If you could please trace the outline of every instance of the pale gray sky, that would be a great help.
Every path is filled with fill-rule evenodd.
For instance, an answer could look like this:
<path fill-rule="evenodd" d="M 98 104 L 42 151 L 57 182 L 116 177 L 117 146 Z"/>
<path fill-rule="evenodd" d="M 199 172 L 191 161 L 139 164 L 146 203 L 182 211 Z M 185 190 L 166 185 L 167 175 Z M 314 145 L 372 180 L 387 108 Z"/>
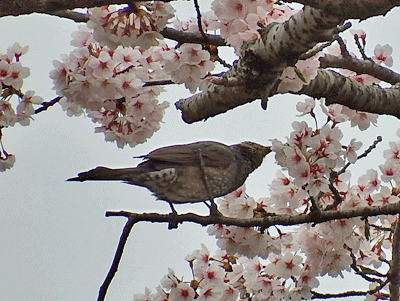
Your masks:
<path fill-rule="evenodd" d="M 6 150 L 15 155 L 17 160 L 14 168 L 0 174 L 0 242 L 1 246 L 0 269 L 0 299 L 10 301 L 53 301 L 96 300 L 99 287 L 110 266 L 125 219 L 116 217 L 107 218 L 103 215 L 108 210 L 128 210 L 136 212 L 169 212 L 169 207 L 165 202 L 156 201 L 146 189 L 118 183 L 73 183 L 64 181 L 80 172 L 101 165 L 113 167 L 135 166 L 139 161 L 131 157 L 144 154 L 156 148 L 172 144 L 204 140 L 215 140 L 229 144 L 249 140 L 267 145 L 272 138 L 283 139 L 290 134 L 292 122 L 296 115 L 295 106 L 297 101 L 305 98 L 287 95 L 274 97 L 270 100 L 267 112 L 260 109 L 260 101 L 237 108 L 223 115 L 192 125 L 183 123 L 173 105 L 176 100 L 190 95 L 182 86 L 167 87 L 167 92 L 161 95 L 160 100 L 170 101 L 162 127 L 148 142 L 135 148 L 118 149 L 114 144 L 106 143 L 102 134 L 93 134 L 94 125 L 88 117 L 68 118 L 58 105 L 36 116 L 29 127 L 17 126 L 3 130 L 3 142 Z M 143 224 L 135 226 L 127 244 L 119 270 L 110 288 L 107 300 L 131 300 L 134 293 L 143 293 L 146 286 L 154 290 L 169 266 L 186 279 L 190 279 L 190 271 L 184 259 L 185 255 L 200 247 L 203 242 L 210 250 L 215 249 L 215 241 L 206 234 L 206 229 L 197 225 L 183 224 L 176 230 L 168 231 L 166 225 Z M 56 96 L 48 75 L 52 67 L 52 59 L 60 60 L 60 54 L 71 52 L 70 35 L 78 27 L 74 22 L 54 17 L 34 14 L 30 16 L 1 18 L 0 51 L 4 51 L 15 42 L 29 46 L 29 52 L 21 58 L 23 65 L 31 68 L 31 75 L 23 88 L 24 92 L 30 89 L 49 101 Z M 373 154 L 352 169 L 353 173 L 360 174 L 369 168 L 376 168 L 383 161 L 381 154 L 389 141 L 396 139 L 395 132 L 400 126 L 400 122 L 393 117 L 379 118 L 378 126 L 361 133 L 357 130 L 341 127 L 347 132 L 342 142 L 347 142 L 356 137 L 364 142 L 365 148 L 379 135 L 383 135 L 384 141 Z M 396 9 L 386 17 L 375 18 L 353 26 L 367 32 L 367 51 L 371 56 L 375 44 L 391 44 L 394 49 L 395 70 L 399 70 L 400 47 L 398 39 L 400 10 Z M 251 175 L 247 184 L 247 193 L 256 198 L 268 195 L 268 184 L 273 178 L 277 168 L 274 164 L 274 159 L 271 155 L 258 170 Z M 177 206 L 178 211 L 190 210 L 200 213 L 207 213 L 203 205 Z M 346 286 L 346 281 L 339 282 L 329 279 L 321 290 L 334 286 L 340 289 Z M 182 3 L 186 11 L 182 15 L 191 13 L 191 3 Z M 357 280 L 352 280 L 349 289 L 360 289 L 366 287 L 353 287 Z M 351 44 L 351 37 L 347 33 L 346 37 Z M 325 121 L 320 114 L 320 125 Z M 306 119 L 312 127 L 312 119 Z"/>

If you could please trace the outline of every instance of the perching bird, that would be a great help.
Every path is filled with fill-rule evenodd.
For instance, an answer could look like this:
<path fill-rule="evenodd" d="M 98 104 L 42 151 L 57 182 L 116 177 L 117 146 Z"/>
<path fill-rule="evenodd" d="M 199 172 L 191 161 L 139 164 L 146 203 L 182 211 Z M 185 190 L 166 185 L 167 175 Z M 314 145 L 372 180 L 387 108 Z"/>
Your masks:
<path fill-rule="evenodd" d="M 160 148 L 140 157 L 146 160 L 136 167 L 130 168 L 114 169 L 99 167 L 85 172 L 79 173 L 77 177 L 68 179 L 67 181 L 106 180 L 119 180 L 129 184 L 146 187 L 159 199 L 169 202 L 172 208 L 172 203 L 191 203 L 204 201 L 227 194 L 237 189 L 243 184 L 250 173 L 260 166 L 265 156 L 271 151 L 271 147 L 267 147 L 251 142 L 245 142 L 229 146 L 214 141 L 205 141 L 190 144 L 176 145 Z"/>

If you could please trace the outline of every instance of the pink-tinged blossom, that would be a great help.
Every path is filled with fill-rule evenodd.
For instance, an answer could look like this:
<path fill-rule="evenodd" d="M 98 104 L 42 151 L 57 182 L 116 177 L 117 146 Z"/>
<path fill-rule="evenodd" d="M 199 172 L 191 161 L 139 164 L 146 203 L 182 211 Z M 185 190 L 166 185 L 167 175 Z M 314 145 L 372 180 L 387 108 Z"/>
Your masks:
<path fill-rule="evenodd" d="M 204 270 L 202 268 L 201 270 L 197 269 L 194 270 L 195 274 L 196 277 L 201 280 L 199 285 L 203 287 L 208 286 L 222 286 L 222 285 L 224 281 L 225 272 L 223 268 L 221 267 L 220 263 L 216 261 L 211 261 L 208 265 Z"/>
<path fill-rule="evenodd" d="M 218 300 L 222 297 L 223 291 L 223 285 L 214 286 L 212 285 L 207 285 L 200 288 L 199 295 L 196 299 L 196 301 L 214 301 Z"/>
<path fill-rule="evenodd" d="M 0 80 L 2 80 L 10 76 L 10 63 L 6 62 L 8 61 L 1 60 L 0 63 Z"/>
<path fill-rule="evenodd" d="M 84 112 L 84 111 L 81 106 L 77 103 L 71 100 L 66 97 L 62 97 L 59 102 L 59 103 L 64 111 L 66 111 L 67 116 L 71 117 L 74 116 L 79 116 L 83 114 Z"/>
<path fill-rule="evenodd" d="M 316 77 L 317 73 L 320 63 L 317 57 L 314 57 L 303 61 L 299 60 L 294 67 L 287 67 L 282 73 L 280 77 L 281 81 L 277 89 L 278 92 L 283 93 L 290 91 L 295 92 L 299 91 L 305 85 L 309 84 L 311 80 L 312 80 Z"/>
<path fill-rule="evenodd" d="M 174 272 L 172 269 L 168 268 L 168 274 L 163 277 L 160 282 L 163 287 L 164 288 L 169 290 L 177 287 L 179 283 L 179 281 Z"/>
<path fill-rule="evenodd" d="M 389 144 L 389 149 L 384 151 L 383 154 L 384 158 L 391 162 L 395 163 L 396 164 L 400 164 L 400 141 L 395 141 L 397 142 L 390 141 Z"/>
<path fill-rule="evenodd" d="M 39 96 L 34 96 L 35 92 L 30 90 L 24 94 L 24 95 L 17 106 L 16 111 L 17 109 L 17 122 L 24 126 L 29 125 L 30 121 L 30 116 L 34 114 L 35 110 L 33 106 L 35 104 L 40 104 L 43 102 L 43 98 Z"/>
<path fill-rule="evenodd" d="M 383 63 L 389 67 L 392 67 L 393 65 L 393 59 L 391 55 L 392 55 L 393 49 L 390 45 L 386 44 L 382 46 L 379 44 L 375 47 L 374 51 L 374 55 L 372 58 L 375 62 L 379 64 Z"/>
<path fill-rule="evenodd" d="M 13 58 L 18 62 L 20 58 L 23 54 L 27 53 L 29 46 L 25 46 L 23 47 L 18 44 L 19 43 L 15 43 L 10 47 L 8 47 L 7 52 L 7 56 L 12 59 Z"/>
<path fill-rule="evenodd" d="M 205 245 L 203 244 L 201 244 L 202 249 L 194 251 L 192 255 L 195 259 L 195 264 L 196 268 L 200 268 L 200 269 L 204 270 L 208 267 L 210 259 L 211 259 L 209 251 Z"/>
<path fill-rule="evenodd" d="M 122 94 L 120 95 L 131 97 L 136 96 L 136 95 L 141 93 L 142 91 L 138 89 L 138 88 L 142 87 L 144 83 L 140 79 L 136 77 L 134 73 L 130 72 L 128 73 L 123 73 L 115 77 L 114 85 L 115 83 L 117 90 Z"/>
<path fill-rule="evenodd" d="M 281 277 L 285 279 L 287 279 L 293 276 L 299 276 L 301 272 L 301 269 L 300 264 L 301 264 L 303 260 L 301 256 L 292 254 L 293 253 L 288 253 L 284 255 L 280 257 L 280 259 L 276 264 L 274 271 L 276 276 Z"/>
<path fill-rule="evenodd" d="M 199 86 L 201 85 L 202 81 L 214 67 L 214 63 L 210 59 L 210 55 L 208 51 L 202 49 L 201 45 L 185 43 L 176 50 L 170 50 L 160 55 L 160 59 L 163 66 L 164 71 L 171 76 L 172 81 L 179 83 L 184 83 L 189 90 L 194 93 Z"/>
<path fill-rule="evenodd" d="M 351 127 L 357 126 L 361 131 L 365 130 L 372 124 L 376 126 L 377 122 L 378 115 L 376 114 L 369 113 L 352 110 L 346 107 L 343 107 L 342 113 L 343 113 L 348 116 L 351 122 Z"/>
<path fill-rule="evenodd" d="M 13 87 L 18 90 L 22 88 L 23 83 L 23 79 L 27 78 L 30 74 L 29 68 L 25 67 L 22 66 L 20 62 L 10 64 L 10 68 L 8 72 L 8 76 L 4 78 L 2 80 L 5 85 L 13 86 Z"/>
<path fill-rule="evenodd" d="M 2 99 L 0 99 L 0 126 L 5 127 L 14 125 L 16 121 L 16 115 L 11 103 L 9 101 Z"/>
<path fill-rule="evenodd" d="M 315 107 L 315 100 L 312 98 L 308 98 L 303 102 L 299 102 L 296 104 L 296 108 L 301 114 L 296 116 L 303 116 L 307 114 L 309 114 L 313 115 L 313 110 Z"/>
<path fill-rule="evenodd" d="M 252 218 L 253 216 L 253 210 L 256 209 L 257 205 L 253 197 L 241 197 L 236 199 L 234 203 L 230 206 L 230 210 L 232 214 L 236 217 L 241 218 Z"/>
<path fill-rule="evenodd" d="M 351 171 L 347 170 L 345 172 L 341 174 L 333 180 L 333 183 L 332 183 L 336 189 L 340 192 L 347 192 L 347 191 L 349 187 L 349 183 L 351 176 Z"/>
<path fill-rule="evenodd" d="M 116 66 L 120 69 L 118 70 L 123 71 L 127 68 L 132 66 L 133 65 L 138 65 L 138 60 L 143 57 L 142 56 L 141 52 L 136 48 L 124 47 L 120 46 L 114 51 L 113 58 L 115 60 Z"/>
<path fill-rule="evenodd" d="M 335 124 L 343 122 L 347 120 L 348 118 L 346 115 L 342 114 L 342 110 L 343 106 L 339 104 L 333 104 L 326 107 L 321 101 L 321 108 L 323 113 L 327 115 L 329 120 L 330 120 Z"/>
<path fill-rule="evenodd" d="M 16 159 L 14 155 L 10 154 L 6 154 L 4 158 L 0 153 L 0 171 L 2 172 L 13 167 L 15 163 Z M 0 119 L 1 117 L 1 111 L 0 113 Z"/>
<path fill-rule="evenodd" d="M 374 201 L 374 205 L 379 206 L 385 205 L 397 202 L 399 199 L 399 197 L 397 196 L 392 195 L 391 189 L 385 186 L 381 188 L 380 192 L 373 195 L 372 194 L 372 198 Z"/>
<path fill-rule="evenodd" d="M 292 123 L 293 131 L 294 132 L 291 132 L 289 140 L 289 144 L 297 145 L 296 146 L 300 149 L 304 149 L 303 145 L 308 143 L 311 136 L 313 132 L 311 127 L 308 126 L 306 122 L 302 121 L 303 122 L 298 122 L 296 121 Z"/>
<path fill-rule="evenodd" d="M 360 149 L 362 145 L 362 142 L 356 142 L 356 140 L 354 137 L 347 146 L 343 146 L 345 150 L 340 152 L 340 154 L 344 156 L 344 158 L 347 158 L 348 162 L 353 163 L 355 163 L 357 159 L 357 155 L 356 151 Z"/>
<path fill-rule="evenodd" d="M 176 287 L 171 289 L 169 297 L 170 300 L 179 301 L 189 301 L 194 300 L 195 294 L 195 292 L 187 283 L 181 282 Z"/>
<path fill-rule="evenodd" d="M 87 26 L 83 25 L 78 25 L 79 30 L 72 33 L 71 35 L 72 39 L 70 43 L 72 45 L 70 46 L 79 47 L 84 47 L 90 45 L 90 44 L 96 42 L 93 38 L 92 32 Z"/>
<path fill-rule="evenodd" d="M 201 62 L 210 59 L 210 55 L 208 51 L 203 50 L 201 45 L 195 44 L 190 44 L 186 43 L 179 47 L 179 51 L 181 51 L 181 54 L 180 59 L 182 63 L 187 63 L 197 65 Z"/>
<path fill-rule="evenodd" d="M 354 74 L 348 77 L 355 81 L 367 85 L 379 84 L 380 82 L 380 80 L 375 77 L 368 74 L 358 74 L 354 73 Z"/>
<path fill-rule="evenodd" d="M 135 294 L 134 297 L 134 301 L 153 301 L 154 299 L 154 295 L 152 294 L 150 289 L 146 288 L 145 289 L 145 293 L 143 294 Z"/>
<path fill-rule="evenodd" d="M 201 17 L 203 31 L 207 32 L 208 31 L 214 31 L 219 29 L 220 25 L 218 18 L 215 15 L 213 11 L 207 11 L 209 12 L 202 13 L 202 19 Z M 199 33 L 200 31 L 198 25 L 197 18 L 192 17 L 191 19 L 186 21 L 182 21 L 177 18 L 173 21 L 173 25 L 174 29 L 182 31 L 186 31 Z"/>
<path fill-rule="evenodd" d="M 56 60 L 53 60 L 53 65 L 55 69 L 51 70 L 50 73 L 49 77 L 52 79 L 55 86 L 52 88 L 59 91 L 65 89 L 68 85 L 68 79 L 67 74 L 68 74 L 66 66 L 62 63 Z M 0 62 L 0 77 L 1 75 L 1 63 L 3 62 Z"/>
<path fill-rule="evenodd" d="M 288 292 L 291 301 L 312 300 L 313 295 L 311 292 L 311 288 L 307 286 L 297 286 L 293 288 Z"/>
<path fill-rule="evenodd" d="M 217 1 L 212 2 L 212 8 L 216 16 L 221 20 L 223 20 L 244 19 L 246 15 L 248 12 L 245 0 L 221 0 Z"/>
<path fill-rule="evenodd" d="M 91 57 L 89 60 L 88 66 L 93 69 L 92 72 L 93 76 L 97 78 L 104 79 L 109 79 L 113 76 L 114 72 L 113 71 L 116 64 L 111 58 L 110 54 L 106 51 L 101 51 L 99 56 L 97 57 Z"/>
<path fill-rule="evenodd" d="M 302 272 L 298 278 L 298 283 L 296 283 L 300 286 L 307 286 L 313 288 L 314 288 L 318 287 L 319 283 L 318 278 L 317 280 L 315 276 L 316 276 L 314 271 L 312 271 L 312 268 L 306 264 L 305 266 L 309 268 L 307 269 L 305 268 L 304 267 Z"/>
<path fill-rule="evenodd" d="M 169 19 L 174 16 L 174 10 L 170 4 L 156 1 L 145 6 L 141 3 L 133 3 L 134 9 L 130 10 L 124 9 L 117 10 L 112 6 L 105 6 L 97 8 L 93 8 L 89 9 L 89 16 L 88 27 L 94 30 L 94 37 L 101 45 L 105 45 L 113 49 L 120 45 L 127 47 L 132 47 L 139 46 L 143 49 L 147 49 L 151 46 L 157 46 L 159 39 L 163 38 L 159 32 L 165 27 Z"/>
<path fill-rule="evenodd" d="M 392 161 L 387 160 L 383 165 L 379 165 L 379 167 L 382 173 L 381 177 L 382 181 L 386 183 L 391 181 L 393 180 L 397 183 L 399 183 L 400 181 L 400 166 Z"/>
<path fill-rule="evenodd" d="M 167 102 L 159 103 L 156 98 L 163 89 L 157 86 L 143 87 L 143 82 L 165 78 L 165 74 L 161 69 L 161 64 L 153 59 L 152 55 L 159 55 L 159 52 L 144 51 L 137 49 L 118 47 L 113 51 L 96 43 L 92 43 L 76 49 L 68 56 L 63 57 L 62 63 L 58 62 L 53 63 L 56 69 L 51 72 L 55 88 L 60 96 L 64 96 L 60 103 L 69 116 L 82 114 L 86 109 L 86 114 L 101 125 L 94 130 L 98 133 L 104 133 L 106 141 L 115 141 L 118 147 L 122 148 L 126 145 L 134 146 L 144 142 L 158 130 L 165 110 L 168 106 Z M 107 16 L 111 11 L 104 7 L 97 10 L 99 18 Z M 88 32 L 81 28 L 84 32 L 81 36 L 86 36 Z M 87 43 L 79 43 L 83 45 Z"/>
<path fill-rule="evenodd" d="M 321 263 L 321 270 L 320 275 L 323 276 L 327 274 L 332 277 L 335 277 L 339 276 L 343 279 L 343 275 L 342 271 L 351 271 L 350 266 L 352 263 L 352 259 L 348 250 L 344 249 L 335 250 L 327 251 Z"/>
<path fill-rule="evenodd" d="M 330 183 L 329 182 L 325 177 L 319 177 L 317 178 L 313 178 L 309 180 L 309 182 L 307 186 L 308 193 L 312 196 L 316 197 L 321 192 L 325 193 L 330 191 L 329 186 Z"/>
<path fill-rule="evenodd" d="M 222 301 L 237 301 L 239 296 L 239 290 L 237 289 L 233 286 L 229 285 L 225 285 L 223 289 L 222 296 L 219 300 Z"/>
<path fill-rule="evenodd" d="M 378 177 L 377 171 L 372 169 L 368 169 L 367 172 L 358 179 L 358 186 L 363 193 L 368 194 L 378 189 L 380 185 L 380 181 Z"/>

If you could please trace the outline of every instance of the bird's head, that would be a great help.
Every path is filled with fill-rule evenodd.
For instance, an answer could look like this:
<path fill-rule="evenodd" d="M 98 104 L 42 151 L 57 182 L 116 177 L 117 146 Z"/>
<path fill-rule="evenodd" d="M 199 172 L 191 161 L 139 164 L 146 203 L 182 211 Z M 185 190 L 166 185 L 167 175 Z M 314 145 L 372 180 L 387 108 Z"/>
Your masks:
<path fill-rule="evenodd" d="M 262 163 L 263 159 L 267 154 L 271 152 L 271 147 L 267 147 L 254 142 L 246 141 L 239 144 L 233 145 L 233 147 L 237 148 L 243 156 L 250 164 L 252 171 L 259 167 Z"/>

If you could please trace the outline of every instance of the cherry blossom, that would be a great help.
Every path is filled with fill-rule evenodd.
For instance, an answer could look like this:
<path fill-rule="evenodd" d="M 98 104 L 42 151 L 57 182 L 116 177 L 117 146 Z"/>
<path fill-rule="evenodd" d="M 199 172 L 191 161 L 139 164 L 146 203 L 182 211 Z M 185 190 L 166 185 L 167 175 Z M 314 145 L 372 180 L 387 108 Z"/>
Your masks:
<path fill-rule="evenodd" d="M 383 63 L 389 67 L 392 67 L 393 65 L 393 59 L 391 55 L 392 55 L 393 49 L 390 45 L 386 44 L 382 46 L 379 44 L 375 47 L 374 51 L 374 55 L 372 58 L 375 62 L 379 64 Z"/>
<path fill-rule="evenodd" d="M 315 108 L 315 100 L 312 98 L 307 98 L 304 103 L 301 102 L 297 103 L 296 108 L 301 114 L 297 116 L 303 116 L 310 113 L 311 115 L 315 114 L 313 113 L 313 109 Z"/>
<path fill-rule="evenodd" d="M 5 157 L 0 153 L 0 171 L 4 171 L 13 167 L 16 161 L 16 159 L 14 155 L 3 152 L 5 156 Z"/>
<path fill-rule="evenodd" d="M 355 163 L 357 159 L 357 156 L 356 151 L 360 149 L 362 145 L 362 143 L 360 142 L 356 142 L 356 140 L 354 137 L 347 146 L 343 146 L 345 150 L 340 152 L 346 159 L 347 157 L 348 162 L 353 163 Z"/>
<path fill-rule="evenodd" d="M 161 69 L 161 64 L 155 61 L 152 57 L 151 51 L 146 52 L 138 48 L 126 48 L 119 46 L 113 51 L 106 47 L 99 46 L 89 35 L 85 28 L 79 27 L 83 34 L 75 34 L 74 37 L 85 40 L 75 45 L 84 45 L 76 49 L 68 56 L 63 56 L 63 62 L 52 62 L 56 69 L 52 71 L 50 75 L 53 79 L 54 85 L 59 95 L 64 96 L 60 103 L 69 116 L 79 115 L 86 111 L 87 115 L 95 122 L 100 124 L 95 131 L 104 133 L 106 141 L 115 141 L 118 147 L 122 148 L 126 145 L 134 146 L 145 141 L 152 136 L 154 132 L 158 130 L 165 110 L 169 106 L 166 102 L 159 104 L 156 98 L 163 88 L 151 87 L 144 87 L 144 82 L 166 76 Z M 100 10 L 99 13 L 107 10 Z"/>

